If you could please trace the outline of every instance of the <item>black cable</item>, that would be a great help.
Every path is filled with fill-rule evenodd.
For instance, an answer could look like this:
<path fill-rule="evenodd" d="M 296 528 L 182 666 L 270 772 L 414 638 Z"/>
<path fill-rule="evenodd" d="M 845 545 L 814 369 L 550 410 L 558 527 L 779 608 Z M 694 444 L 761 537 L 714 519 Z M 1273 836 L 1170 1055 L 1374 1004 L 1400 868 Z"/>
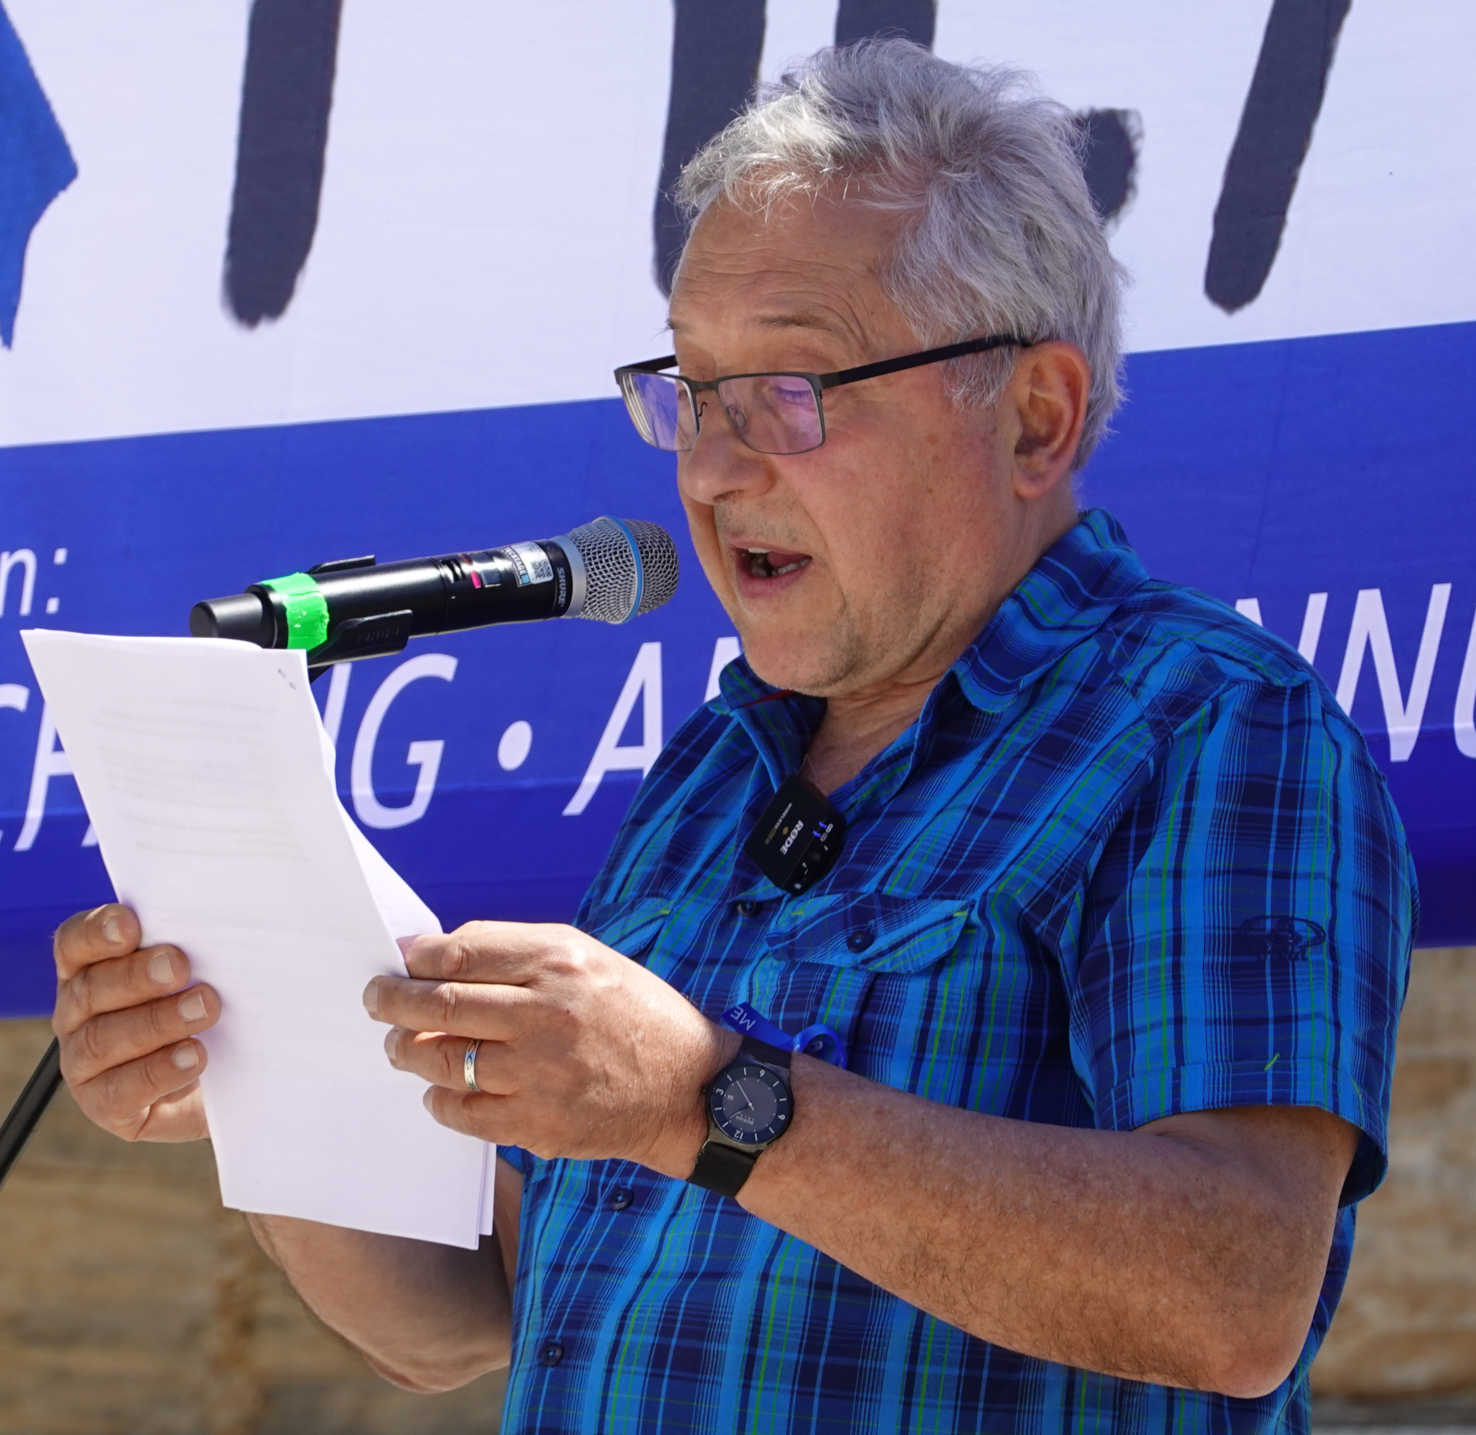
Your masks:
<path fill-rule="evenodd" d="M 8 1172 L 61 1083 L 59 1041 L 53 1039 L 0 1128 L 0 1184 Z"/>

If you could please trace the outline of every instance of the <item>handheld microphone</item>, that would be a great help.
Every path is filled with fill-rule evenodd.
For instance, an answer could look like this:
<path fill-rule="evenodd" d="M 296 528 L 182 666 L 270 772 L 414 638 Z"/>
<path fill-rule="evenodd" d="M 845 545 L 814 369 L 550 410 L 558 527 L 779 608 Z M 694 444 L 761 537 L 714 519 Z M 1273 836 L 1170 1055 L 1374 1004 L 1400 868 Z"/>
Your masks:
<path fill-rule="evenodd" d="M 373 556 L 328 561 L 303 572 L 251 584 L 243 593 L 195 603 L 189 617 L 191 635 L 243 639 L 265 648 L 307 648 L 309 668 L 317 669 L 335 662 L 401 651 L 410 637 L 450 632 L 499 623 L 574 616 L 618 624 L 661 606 L 674 594 L 679 576 L 678 554 L 670 534 L 652 522 L 601 517 L 553 539 L 521 542 L 500 548 L 379 564 Z"/>

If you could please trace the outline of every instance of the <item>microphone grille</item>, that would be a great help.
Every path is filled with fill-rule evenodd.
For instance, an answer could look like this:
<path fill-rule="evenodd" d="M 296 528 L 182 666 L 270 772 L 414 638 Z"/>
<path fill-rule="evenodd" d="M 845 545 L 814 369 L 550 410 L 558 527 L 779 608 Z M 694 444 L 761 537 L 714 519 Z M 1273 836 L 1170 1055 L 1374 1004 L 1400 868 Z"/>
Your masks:
<path fill-rule="evenodd" d="M 674 540 L 662 526 L 643 520 L 623 520 L 605 516 L 576 528 L 565 536 L 583 561 L 586 569 L 585 601 L 576 616 L 611 623 L 621 623 L 651 611 L 668 601 L 675 593 L 679 577 L 679 562 Z"/>

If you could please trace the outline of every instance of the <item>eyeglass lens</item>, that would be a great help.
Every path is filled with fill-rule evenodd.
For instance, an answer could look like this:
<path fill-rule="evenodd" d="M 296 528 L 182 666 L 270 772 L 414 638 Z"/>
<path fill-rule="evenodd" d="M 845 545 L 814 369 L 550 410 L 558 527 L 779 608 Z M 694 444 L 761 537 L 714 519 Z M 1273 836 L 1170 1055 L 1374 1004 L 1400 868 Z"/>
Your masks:
<path fill-rule="evenodd" d="M 739 437 L 750 447 L 763 453 L 799 453 L 819 446 L 824 436 L 817 396 L 807 379 L 786 374 L 763 374 L 724 379 L 718 386 L 717 397 Z M 695 425 L 688 389 L 671 375 L 635 373 L 626 375 L 625 391 L 631 414 L 643 438 L 661 449 L 686 451 L 694 445 Z"/>

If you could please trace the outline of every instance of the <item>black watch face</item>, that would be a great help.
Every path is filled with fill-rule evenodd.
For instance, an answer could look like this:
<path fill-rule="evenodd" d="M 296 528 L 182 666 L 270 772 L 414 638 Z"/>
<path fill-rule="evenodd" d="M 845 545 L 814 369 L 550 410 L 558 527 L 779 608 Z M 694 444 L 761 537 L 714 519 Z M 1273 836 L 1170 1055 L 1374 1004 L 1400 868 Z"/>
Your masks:
<path fill-rule="evenodd" d="M 787 1085 L 777 1072 L 757 1062 L 747 1062 L 723 1072 L 710 1089 L 709 1104 L 712 1119 L 724 1136 L 745 1146 L 759 1146 L 772 1141 L 787 1127 L 792 1115 L 792 1099 Z"/>

